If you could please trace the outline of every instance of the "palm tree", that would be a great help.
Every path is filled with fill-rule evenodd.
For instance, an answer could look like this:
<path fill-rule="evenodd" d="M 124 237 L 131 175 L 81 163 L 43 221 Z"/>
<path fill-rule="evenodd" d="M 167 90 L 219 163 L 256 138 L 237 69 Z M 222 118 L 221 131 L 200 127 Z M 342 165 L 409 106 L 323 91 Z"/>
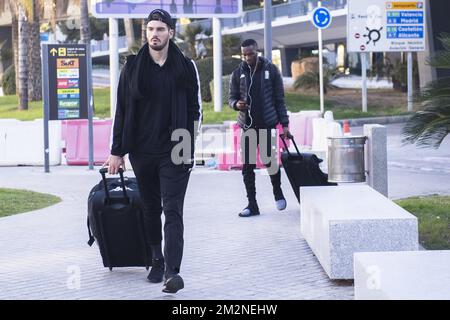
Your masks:
<path fill-rule="evenodd" d="M 298 90 L 299 89 L 317 89 L 320 95 L 320 74 L 318 70 L 316 71 L 308 71 L 300 75 L 295 81 L 293 85 L 294 89 Z M 323 80 L 324 94 L 327 94 L 327 90 L 331 89 L 336 87 L 330 83 L 337 78 L 338 74 L 335 69 L 330 68 L 328 64 L 323 64 Z"/>
<path fill-rule="evenodd" d="M 45 6 L 51 5 L 53 9 L 51 16 L 52 25 L 56 24 L 56 18 L 67 10 L 69 0 L 21 0 L 19 1 L 9 0 L 9 5 L 12 18 L 12 37 L 14 57 L 14 63 L 16 71 L 16 94 L 18 94 L 20 103 L 19 109 L 28 109 L 28 105 L 25 101 L 41 100 L 42 96 L 42 88 L 41 59 L 39 54 L 40 50 L 40 19 L 43 15 Z M 8 0 L 0 0 L 0 12 L 4 9 L 5 5 Z"/>
<path fill-rule="evenodd" d="M 51 7 L 50 14 L 50 23 L 53 33 L 57 32 L 56 31 L 57 19 L 62 16 L 67 14 L 68 9 L 70 0 L 44 0 L 45 2 L 45 6 L 49 6 Z"/>
<path fill-rule="evenodd" d="M 42 99 L 42 75 L 41 70 L 40 41 L 40 14 L 43 8 L 43 3 L 39 0 L 35 0 L 33 1 L 29 1 L 29 22 L 28 63 L 29 67 L 28 74 L 28 97 L 29 101 L 37 101 Z"/>
<path fill-rule="evenodd" d="M 187 55 L 191 57 L 196 57 L 196 51 L 195 47 L 196 41 L 196 35 L 201 33 L 204 31 L 203 27 L 199 24 L 191 24 L 187 25 L 183 33 L 178 36 L 188 44 L 188 50 Z"/>
<path fill-rule="evenodd" d="M 42 99 L 42 83 L 41 56 L 37 53 L 41 51 L 40 39 L 40 21 L 44 14 L 44 7 L 49 4 L 52 8 L 51 13 L 51 23 L 53 32 L 55 32 L 56 21 L 58 17 L 66 13 L 69 4 L 69 0 L 22 0 L 22 2 L 27 9 L 28 22 L 29 26 L 29 35 L 28 60 L 29 64 L 28 79 L 28 97 L 29 101 L 37 101 Z"/>
<path fill-rule="evenodd" d="M 4 72 L 3 60 L 3 56 L 2 49 L 4 46 L 6 42 L 6 40 L 0 43 L 0 82 L 2 81 L 2 77 Z"/>
<path fill-rule="evenodd" d="M 14 58 L 15 78 L 15 82 L 16 94 L 19 95 L 19 83 L 18 60 L 19 62 L 18 45 L 18 11 L 17 2 L 13 0 L 9 0 L 9 7 L 10 9 L 12 20 L 12 36 L 13 52 Z M 8 1 L 8 0 L 0 0 L 1 1 Z"/>
<path fill-rule="evenodd" d="M 403 128 L 404 142 L 415 143 L 419 146 L 424 147 L 432 147 L 437 149 L 450 131 L 450 77 L 444 77 L 439 79 L 429 82 L 418 98 L 422 105 L 422 109 L 411 116 Z M 444 50 L 436 53 L 435 56 L 429 59 L 429 64 L 434 67 L 444 69 L 450 69 L 450 34 L 443 33 L 439 38 L 443 46 Z"/>
<path fill-rule="evenodd" d="M 146 31 L 147 26 L 145 22 L 145 19 L 142 19 L 141 24 L 141 45 L 143 45 L 147 42 Z"/>
<path fill-rule="evenodd" d="M 4 73 L 3 58 L 2 49 L 4 46 L 6 42 L 6 40 L 5 40 L 1 42 L 0 43 L 0 81 L 1 81 L 3 73 Z M 0 0 L 0 17 L 6 10 L 6 1 L 2 0 L 1 2 Z"/>
<path fill-rule="evenodd" d="M 135 38 L 133 24 L 133 19 L 124 19 L 124 24 L 128 48 L 132 48 L 135 44 Z"/>
<path fill-rule="evenodd" d="M 88 9 L 88 0 L 79 0 L 80 7 L 81 31 L 81 38 L 82 42 L 86 44 L 90 44 L 91 36 L 90 27 L 90 23 Z"/>
<path fill-rule="evenodd" d="M 222 46 L 223 56 L 225 57 L 229 57 L 235 55 L 239 55 L 241 54 L 240 49 L 240 47 L 242 40 L 240 36 L 232 35 L 223 35 L 222 38 Z"/>
<path fill-rule="evenodd" d="M 19 110 L 28 110 L 28 40 L 29 42 L 28 23 L 26 13 L 26 9 L 23 2 L 20 1 L 17 3 L 18 7 L 18 24 L 19 28 L 18 39 L 18 62 L 19 84 Z"/>

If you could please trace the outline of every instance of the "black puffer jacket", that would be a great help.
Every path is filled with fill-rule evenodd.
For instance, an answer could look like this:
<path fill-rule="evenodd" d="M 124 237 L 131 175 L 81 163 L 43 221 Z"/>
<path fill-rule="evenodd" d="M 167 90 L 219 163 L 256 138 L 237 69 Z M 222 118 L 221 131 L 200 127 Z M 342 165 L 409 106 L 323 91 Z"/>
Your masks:
<path fill-rule="evenodd" d="M 262 95 L 261 100 L 263 104 L 262 108 L 263 112 L 262 118 L 267 128 L 273 128 L 280 122 L 284 128 L 289 126 L 289 119 L 285 103 L 283 81 L 277 67 L 266 59 L 262 57 L 258 57 L 260 63 L 262 63 L 261 80 L 261 91 Z M 244 60 L 233 72 L 230 79 L 229 100 L 229 106 L 238 112 L 239 110 L 236 106 L 237 101 L 247 97 L 248 93 L 248 87 L 246 84 L 250 84 L 250 68 Z M 238 116 L 238 123 L 242 128 L 247 123 L 248 111 L 240 111 Z M 242 79 L 241 75 L 246 75 Z M 253 83 L 257 80 L 253 78 Z"/>

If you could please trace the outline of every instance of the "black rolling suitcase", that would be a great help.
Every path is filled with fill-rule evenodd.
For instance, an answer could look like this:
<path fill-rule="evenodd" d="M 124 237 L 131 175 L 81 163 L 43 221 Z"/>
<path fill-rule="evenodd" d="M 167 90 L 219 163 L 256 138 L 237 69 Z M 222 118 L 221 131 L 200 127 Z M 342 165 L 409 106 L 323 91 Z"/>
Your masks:
<path fill-rule="evenodd" d="M 319 158 L 314 154 L 305 153 L 301 154 L 292 136 L 291 139 L 298 154 L 294 154 L 289 151 L 283 135 L 282 133 L 280 136 L 285 148 L 281 155 L 281 161 L 289 181 L 299 202 L 300 202 L 299 188 L 302 186 L 325 186 L 336 185 L 338 184 L 328 182 L 328 175 L 320 169 L 319 165 L 323 160 Z"/>
<path fill-rule="evenodd" d="M 122 169 L 119 169 L 120 178 L 106 178 L 107 169 L 103 167 L 100 171 L 102 179 L 91 191 L 88 198 L 88 215 L 87 222 L 89 238 L 88 243 L 90 247 L 96 240 L 103 260 L 103 265 L 111 270 L 114 267 L 128 267 L 143 266 L 148 269 L 151 264 L 151 251 L 146 241 L 148 234 L 143 222 L 143 215 L 142 204 L 139 195 L 136 178 L 124 178 Z"/>

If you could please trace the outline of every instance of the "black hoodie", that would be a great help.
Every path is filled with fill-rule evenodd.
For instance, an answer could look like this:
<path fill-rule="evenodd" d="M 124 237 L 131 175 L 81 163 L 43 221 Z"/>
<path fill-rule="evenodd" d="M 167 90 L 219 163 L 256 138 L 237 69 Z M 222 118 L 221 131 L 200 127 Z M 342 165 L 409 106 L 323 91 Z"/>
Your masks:
<path fill-rule="evenodd" d="M 118 86 L 116 110 L 112 135 L 112 139 L 111 154 L 121 156 L 131 152 L 135 149 L 136 137 L 136 104 L 139 99 L 144 99 L 150 93 L 146 92 L 142 81 L 143 77 L 149 77 L 153 76 L 139 72 L 143 63 L 147 63 L 144 59 L 149 57 L 143 53 L 148 52 L 148 44 L 144 44 L 137 55 L 131 55 L 127 57 L 127 61 L 121 72 Z M 184 56 L 178 47 L 170 40 L 169 47 L 169 53 L 171 61 L 171 66 L 175 82 L 167 98 L 170 99 L 171 111 L 171 127 L 172 131 L 178 129 L 187 129 L 191 135 L 191 159 L 193 159 L 195 141 L 195 137 L 198 131 L 194 127 L 196 121 L 201 121 L 201 97 L 200 95 L 198 73 L 195 64 L 192 60 Z"/>

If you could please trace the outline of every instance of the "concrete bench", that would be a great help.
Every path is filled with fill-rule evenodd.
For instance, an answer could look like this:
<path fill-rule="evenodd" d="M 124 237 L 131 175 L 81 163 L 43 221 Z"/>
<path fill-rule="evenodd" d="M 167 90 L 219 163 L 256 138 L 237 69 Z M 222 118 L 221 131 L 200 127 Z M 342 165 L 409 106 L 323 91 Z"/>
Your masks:
<path fill-rule="evenodd" d="M 392 252 L 373 252 L 355 253 L 354 258 L 355 299 L 374 300 L 383 299 L 406 300 L 417 300 L 440 299 L 450 300 L 450 250 L 440 251 L 414 251 Z"/>
<path fill-rule="evenodd" d="M 354 185 L 307 187 L 300 187 L 301 225 L 301 232 L 324 269 L 331 279 L 353 279 L 353 253 L 358 252 L 397 251 L 407 251 L 418 250 L 418 229 L 417 218 L 369 186 L 361 184 Z"/>

